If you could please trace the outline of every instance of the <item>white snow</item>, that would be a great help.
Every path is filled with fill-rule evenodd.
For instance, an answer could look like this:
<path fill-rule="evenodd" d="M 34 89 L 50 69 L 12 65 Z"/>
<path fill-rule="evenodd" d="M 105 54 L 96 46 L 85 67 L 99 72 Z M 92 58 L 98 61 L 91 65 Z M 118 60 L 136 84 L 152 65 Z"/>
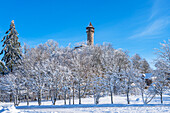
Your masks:
<path fill-rule="evenodd" d="M 6 113 L 29 112 L 33 112 L 44 113 L 48 112 L 67 113 L 87 113 L 91 112 L 98 113 L 130 113 L 128 112 L 133 113 L 137 112 L 140 113 L 153 113 L 158 112 L 162 113 L 162 112 L 166 113 L 170 112 L 170 97 L 169 95 L 165 95 L 163 96 L 164 102 L 165 103 L 161 105 L 160 102 L 160 97 L 158 96 L 153 99 L 148 105 L 144 105 L 140 96 L 141 95 L 138 96 L 130 96 L 130 100 L 131 104 L 130 105 L 126 104 L 126 96 L 114 96 L 114 104 L 110 104 L 110 96 L 108 96 L 100 98 L 99 103 L 99 105 L 95 105 L 94 103 L 94 99 L 92 98 L 82 98 L 82 104 L 80 105 L 78 105 L 78 99 L 75 99 L 75 105 L 64 105 L 63 106 L 64 102 L 63 100 L 59 100 L 57 101 L 55 107 L 54 104 L 53 106 L 51 101 L 43 101 L 41 106 L 38 106 L 38 102 L 36 101 L 32 102 L 31 101 L 29 106 L 26 106 L 26 102 L 21 102 L 19 106 L 15 108 L 13 105 L 13 103 L 0 103 L 0 112 Z M 67 99 L 67 104 L 69 103 Z"/>
<path fill-rule="evenodd" d="M 12 105 L 11 104 L 4 104 L 3 102 L 2 105 L 0 105 L 0 113 L 2 112 L 2 113 L 17 113 L 21 111 L 17 109 Z M 1 104 L 1 103 L 0 103 Z"/>

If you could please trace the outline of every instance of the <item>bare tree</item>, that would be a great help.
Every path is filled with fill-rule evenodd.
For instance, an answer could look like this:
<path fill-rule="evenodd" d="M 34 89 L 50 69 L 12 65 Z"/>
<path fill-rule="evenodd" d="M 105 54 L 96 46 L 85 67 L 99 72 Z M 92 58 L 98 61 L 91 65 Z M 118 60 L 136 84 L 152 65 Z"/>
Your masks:
<path fill-rule="evenodd" d="M 166 42 L 165 40 L 164 43 L 160 43 L 161 46 L 160 49 L 155 49 L 157 50 L 156 55 L 157 53 L 158 57 L 156 61 L 155 68 L 156 66 L 156 72 L 155 70 L 154 76 L 156 79 L 154 84 L 155 86 L 155 88 L 158 93 L 158 95 L 159 93 L 161 97 L 160 101 L 161 99 L 161 104 L 163 104 L 163 92 L 170 88 L 170 84 L 168 83 L 170 83 L 168 79 L 170 78 L 170 39 Z"/>

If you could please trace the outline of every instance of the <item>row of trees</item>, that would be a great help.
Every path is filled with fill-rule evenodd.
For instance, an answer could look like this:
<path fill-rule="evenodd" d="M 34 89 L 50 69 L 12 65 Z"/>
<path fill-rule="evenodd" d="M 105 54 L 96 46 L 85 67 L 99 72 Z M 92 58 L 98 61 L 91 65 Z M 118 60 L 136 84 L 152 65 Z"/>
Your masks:
<path fill-rule="evenodd" d="M 164 52 L 167 56 L 166 58 L 162 57 L 163 51 L 169 48 L 169 43 L 162 44 L 163 48 L 159 49 L 157 53 L 160 53 L 160 58 L 156 64 L 157 69 L 153 74 L 156 78 L 154 82 L 150 87 L 146 89 L 147 85 L 143 76 L 144 73 L 148 73 L 152 72 L 146 60 L 141 58 L 138 54 L 131 57 L 129 56 L 127 51 L 123 51 L 122 49 L 115 49 L 109 44 L 97 45 L 91 46 L 87 46 L 84 44 L 78 44 L 82 46 L 80 46 L 73 48 L 68 47 L 62 48 L 59 47 L 57 42 L 50 40 L 44 44 L 41 44 L 34 48 L 30 48 L 26 45 L 24 45 L 23 50 L 21 50 L 17 35 L 15 28 L 14 22 L 11 22 L 10 30 L 6 33 L 10 32 L 4 39 L 4 45 L 6 45 L 2 51 L 2 54 L 5 53 L 2 59 L 6 65 L 1 66 L 7 68 L 2 68 L 3 75 L 0 79 L 0 91 L 1 101 L 6 100 L 14 100 L 14 105 L 19 105 L 20 101 L 25 99 L 28 106 L 30 100 L 38 100 L 38 104 L 41 105 L 41 100 L 50 98 L 54 106 L 57 99 L 63 99 L 66 105 L 66 99 L 70 99 L 69 104 L 71 104 L 71 97 L 74 105 L 74 99 L 76 96 L 79 100 L 79 104 L 81 104 L 81 98 L 85 97 L 90 96 L 94 97 L 94 103 L 98 105 L 100 97 L 107 95 L 110 95 L 111 104 L 113 104 L 113 95 L 127 94 L 127 103 L 130 104 L 130 100 L 129 98 L 130 94 L 141 94 L 145 104 L 149 103 L 156 94 L 162 95 L 165 89 L 169 88 L 168 83 L 169 59 L 169 50 Z"/>

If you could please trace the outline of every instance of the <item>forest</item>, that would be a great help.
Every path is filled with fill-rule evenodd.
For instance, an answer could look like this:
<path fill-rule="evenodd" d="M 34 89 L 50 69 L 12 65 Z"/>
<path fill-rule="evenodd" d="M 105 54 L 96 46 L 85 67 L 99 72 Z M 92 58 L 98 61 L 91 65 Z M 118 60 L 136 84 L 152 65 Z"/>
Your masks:
<path fill-rule="evenodd" d="M 38 45 L 30 48 L 29 45 L 25 44 L 22 46 L 19 41 L 17 30 L 16 32 L 14 21 L 12 21 L 9 29 L 2 40 L 2 49 L 1 54 L 2 58 L 0 62 L 0 69 L 1 73 L 0 78 L 0 102 L 14 102 L 14 106 L 18 106 L 21 102 L 26 101 L 28 106 L 30 101 L 37 101 L 40 106 L 43 100 L 51 100 L 52 104 L 55 105 L 57 100 L 63 100 L 66 105 L 66 99 L 70 99 L 69 104 L 75 104 L 73 99 L 78 98 L 79 100 L 79 104 L 82 104 L 81 99 L 87 97 L 94 97 L 94 104 L 99 104 L 99 98 L 106 96 L 110 96 L 110 104 L 114 104 L 114 95 L 126 95 L 127 99 L 127 104 L 130 104 L 130 99 L 128 98 L 132 95 L 141 95 L 144 104 L 148 104 L 156 95 L 159 95 L 161 103 L 163 103 L 162 97 L 164 93 L 170 89 L 170 39 L 160 44 L 160 48 L 154 50 L 157 57 L 154 62 L 156 68 L 152 69 L 148 63 L 145 58 L 141 58 L 139 54 L 136 54 L 132 56 L 129 56 L 129 52 L 122 49 L 115 49 L 111 44 L 105 43 L 101 45 L 97 44 L 92 46 L 90 46 L 83 42 L 78 43 L 76 47 L 59 47 L 58 43 L 52 40 L 48 40 L 46 43 Z M 145 76 L 146 73 L 151 73 L 150 83 L 147 82 Z"/>

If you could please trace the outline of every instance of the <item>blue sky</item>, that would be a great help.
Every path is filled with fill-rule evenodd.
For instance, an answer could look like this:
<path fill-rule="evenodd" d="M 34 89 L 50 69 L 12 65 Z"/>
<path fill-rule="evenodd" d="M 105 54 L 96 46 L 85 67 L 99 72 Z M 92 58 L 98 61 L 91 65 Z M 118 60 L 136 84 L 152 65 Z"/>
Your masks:
<path fill-rule="evenodd" d="M 153 68 L 152 60 L 157 56 L 154 55 L 155 49 L 160 47 L 159 43 L 170 38 L 170 0 L 26 0 L 0 0 L 0 38 L 2 38 L 9 27 L 11 20 L 15 21 L 16 28 L 19 34 L 19 38 L 23 45 L 24 42 L 33 47 L 41 43 L 45 43 L 47 40 L 52 39 L 58 42 L 60 46 L 67 46 L 69 43 L 74 44 L 78 42 L 86 41 L 86 28 L 91 21 L 95 29 L 95 35 L 94 39 L 96 44 L 102 44 L 103 42 L 107 42 L 112 44 L 114 48 L 122 48 L 125 50 L 129 50 L 129 54 L 133 55 L 136 53 L 140 54 L 141 57 L 146 58 L 150 62 Z M 1 42 L 0 46 L 3 44 Z"/>

